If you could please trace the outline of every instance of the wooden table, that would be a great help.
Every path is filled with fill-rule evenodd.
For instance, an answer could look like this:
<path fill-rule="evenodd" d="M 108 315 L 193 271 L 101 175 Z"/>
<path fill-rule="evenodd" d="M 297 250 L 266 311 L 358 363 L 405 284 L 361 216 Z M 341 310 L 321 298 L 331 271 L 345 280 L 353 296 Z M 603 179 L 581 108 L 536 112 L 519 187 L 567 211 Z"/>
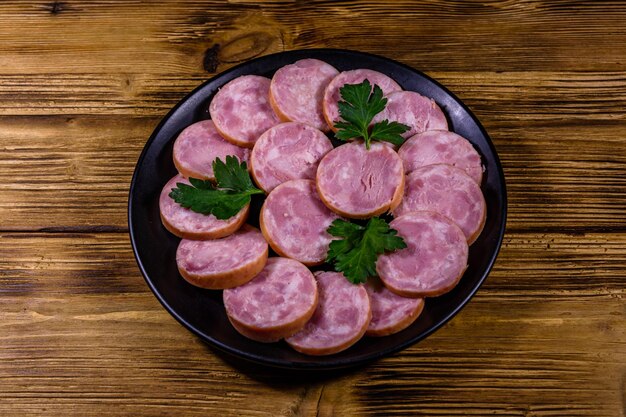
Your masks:
<path fill-rule="evenodd" d="M 511 416 L 624 416 L 626 400 L 626 4 L 618 2 L 506 1 L 472 2 L 353 2 L 247 1 L 81 1 L 45 2 L 7 0 L 0 3 L 0 416 L 69 415 L 312 416 L 498 415 Z M 253 57 L 284 50 L 333 46 L 380 54 L 422 70 L 451 89 L 475 112 L 490 134 L 501 157 L 508 182 L 509 214 L 505 243 L 492 274 L 468 306 L 439 332 L 405 351 L 355 370 L 299 380 L 224 359 L 179 325 L 157 302 L 138 271 L 129 243 L 126 213 L 128 186 L 138 155 L 156 124 L 179 99 L 214 74 Z"/>

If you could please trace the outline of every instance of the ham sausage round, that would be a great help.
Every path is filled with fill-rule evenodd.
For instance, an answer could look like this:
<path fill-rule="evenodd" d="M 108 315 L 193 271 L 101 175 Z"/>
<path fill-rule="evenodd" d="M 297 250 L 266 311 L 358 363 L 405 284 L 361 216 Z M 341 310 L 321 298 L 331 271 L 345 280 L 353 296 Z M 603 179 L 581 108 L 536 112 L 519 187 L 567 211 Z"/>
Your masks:
<path fill-rule="evenodd" d="M 384 110 L 375 116 L 371 123 L 376 123 L 384 120 L 395 121 L 409 126 L 410 130 L 401 135 L 406 138 L 425 131 L 437 129 L 440 130 L 447 130 L 448 128 L 446 117 L 434 100 L 423 96 L 416 92 L 410 91 L 391 92 L 387 97 L 388 102 Z"/>
<path fill-rule="evenodd" d="M 407 176 L 405 193 L 401 203 L 393 212 L 395 217 L 414 211 L 424 210 L 437 212 L 447 217 L 456 223 L 464 233 L 469 244 L 475 241 L 483 229 L 486 218 L 486 205 L 484 197 L 478 184 L 461 169 L 445 164 L 437 164 L 423 167 L 415 170 Z"/>
<path fill-rule="evenodd" d="M 212 164 L 217 157 L 224 161 L 227 155 L 233 155 L 239 158 L 240 161 L 248 162 L 251 150 L 234 145 L 223 138 L 215 128 L 214 123 L 210 120 L 204 120 L 193 124 L 183 130 L 177 138 L 173 147 L 173 161 L 180 174 L 188 178 L 191 177 L 206 180 L 215 180 Z"/>
<path fill-rule="evenodd" d="M 270 90 L 270 102 L 276 114 L 284 121 L 292 121 L 304 123 L 323 131 L 328 131 L 329 129 L 323 115 L 322 103 L 325 89 L 329 82 L 340 73 L 332 66 L 322 61 L 315 59 L 302 59 L 290 65 L 284 66 L 277 70 L 271 81 Z"/>
<path fill-rule="evenodd" d="M 236 145 L 251 148 L 262 133 L 280 122 L 279 118 L 274 112 L 269 103 L 269 94 L 270 80 L 265 77 L 254 75 L 245 75 L 232 80 L 222 87 L 213 98 L 209 107 L 209 111 L 216 128 L 225 139 Z"/>
<path fill-rule="evenodd" d="M 269 192 L 285 181 L 296 179 L 314 179 L 319 162 L 324 155 L 334 148 L 332 144 L 323 132 L 313 127 L 302 123 L 289 122 L 274 126 L 261 135 L 253 148 L 250 161 L 252 175 L 257 185 L 265 191 Z"/>
<path fill-rule="evenodd" d="M 457 284 L 467 267 L 469 249 L 463 233 L 459 227 L 447 218 L 435 212 L 421 211 L 416 211 L 401 216 L 393 220 L 390 224 L 406 242 L 406 248 L 387 254 L 382 255 L 378 258 L 376 267 L 377 272 L 385 286 L 396 294 L 407 297 L 417 297 L 436 296 L 448 292 Z"/>
<path fill-rule="evenodd" d="M 224 290 L 223 295 L 224 305 L 229 319 L 235 328 L 243 335 L 254 340 L 262 342 L 273 342 L 292 335 L 302 329 L 313 314 L 318 303 L 318 291 L 316 281 L 312 273 L 301 263 L 291 259 L 274 257 L 268 259 L 266 264 L 262 271 L 250 281 L 238 287 Z"/>
<path fill-rule="evenodd" d="M 483 169 L 480 156 L 469 141 L 456 133 L 445 130 L 432 130 L 412 136 L 399 149 L 398 154 L 402 158 L 406 174 L 410 173 L 416 169 L 424 166 L 441 163 L 451 165 L 463 170 L 479 185 L 482 181 Z"/>
<path fill-rule="evenodd" d="M 345 217 L 361 219 L 379 215 L 398 206 L 402 198 L 404 187 L 404 173 L 401 159 L 395 151 L 390 147 L 378 142 L 373 142 L 368 151 L 361 141 L 354 141 L 340 146 L 329 152 L 320 162 L 317 173 L 317 188 L 321 199 L 331 210 Z"/>
<path fill-rule="evenodd" d="M 413 323 L 422 312 L 424 305 L 424 299 L 403 297 L 392 292 L 384 286 L 380 280 L 376 278 L 370 278 L 365 286 L 370 300 L 372 312 L 372 318 L 366 331 L 366 335 L 371 336 L 384 336 L 396 333 L 406 328 Z"/>
<path fill-rule="evenodd" d="M 371 311 L 370 302 L 364 286 L 350 283 L 341 273 L 333 272 L 317 272 L 316 277 L 320 294 L 318 306 L 313 316 L 301 331 L 286 339 L 286 342 L 296 350 L 303 353 L 313 355 L 327 355 L 339 352 L 348 348 L 358 341 L 364 334 L 371 319 Z"/>
<path fill-rule="evenodd" d="M 221 220 L 212 215 L 205 215 L 181 206 L 172 199 L 169 195 L 172 189 L 175 188 L 177 183 L 190 184 L 189 181 L 180 175 L 176 175 L 163 188 L 159 198 L 160 216 L 163 224 L 168 231 L 179 237 L 189 239 L 215 239 L 227 236 L 238 230 L 245 221 L 247 217 L 249 209 L 249 204 L 243 208 L 234 216 L 225 220 Z"/>
<path fill-rule="evenodd" d="M 212 240 L 181 240 L 176 253 L 176 259 L 179 272 L 188 282 L 196 286 L 209 289 L 219 289 L 232 288 L 244 284 L 249 281 L 261 271 L 265 265 L 268 257 L 268 245 L 259 230 L 249 225 L 245 225 L 233 234 L 224 238 Z"/>
<path fill-rule="evenodd" d="M 260 219 L 261 230 L 274 251 L 283 256 L 295 259 L 307 265 L 316 265 L 321 263 L 325 260 L 332 237 L 326 230 L 334 220 L 340 218 L 325 206 L 318 197 L 314 181 L 310 180 L 292 180 L 284 183 L 274 189 L 267 197 L 261 210 Z"/>
<path fill-rule="evenodd" d="M 340 120 L 338 102 L 342 100 L 340 93 L 340 88 L 347 84 L 361 84 L 366 78 L 372 85 L 378 85 L 381 89 L 384 95 L 403 90 L 394 80 L 386 75 L 376 71 L 367 69 L 355 69 L 357 70 L 346 71 L 342 72 L 334 78 L 332 80 L 325 89 L 323 103 L 323 112 L 328 126 L 334 131 L 338 130 L 333 125 Z"/>

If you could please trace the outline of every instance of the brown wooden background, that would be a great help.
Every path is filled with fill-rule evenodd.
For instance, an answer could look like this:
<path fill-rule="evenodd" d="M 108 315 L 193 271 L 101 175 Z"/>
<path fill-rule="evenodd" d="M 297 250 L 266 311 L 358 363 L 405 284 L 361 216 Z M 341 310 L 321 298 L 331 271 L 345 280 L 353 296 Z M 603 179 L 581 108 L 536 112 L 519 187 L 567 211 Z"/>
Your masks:
<path fill-rule="evenodd" d="M 288 1 L 79 1 L 47 2 L 3 0 L 0 4 L 0 416 L 59 415 L 322 416 L 487 415 L 520 416 L 625 416 L 626 392 L 626 3 L 607 1 Z M 494 140 L 505 169 L 509 193 L 509 223 L 501 255 L 485 285 L 463 312 L 433 336 L 401 353 L 353 371 L 300 380 L 226 361 L 177 324 L 161 307 L 144 282 L 133 259 L 127 232 L 126 205 L 130 178 L 141 149 L 162 116 L 189 91 L 215 73 L 253 57 L 277 51 L 314 47 L 348 48 L 384 55 L 422 70 L 450 88 L 476 113 Z"/>

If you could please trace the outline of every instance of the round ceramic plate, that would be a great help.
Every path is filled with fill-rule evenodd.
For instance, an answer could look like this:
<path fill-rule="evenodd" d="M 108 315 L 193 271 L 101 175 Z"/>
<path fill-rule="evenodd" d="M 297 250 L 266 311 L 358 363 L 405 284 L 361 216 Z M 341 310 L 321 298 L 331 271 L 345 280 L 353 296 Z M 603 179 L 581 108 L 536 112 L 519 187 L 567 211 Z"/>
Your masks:
<path fill-rule="evenodd" d="M 206 82 L 192 92 L 173 108 L 161 122 L 147 142 L 139 159 L 131 182 L 128 208 L 130 237 L 137 262 L 145 280 L 165 309 L 183 325 L 213 347 L 240 358 L 265 365 L 291 369 L 334 369 L 358 365 L 401 350 L 428 336 L 457 314 L 479 288 L 493 266 L 503 238 L 506 216 L 506 192 L 503 172 L 495 149 L 486 132 L 477 119 L 463 103 L 440 84 L 413 68 L 379 56 L 344 50 L 318 49 L 290 51 L 261 57 L 229 69 Z M 469 265 L 461 281 L 451 292 L 439 297 L 427 299 L 423 313 L 410 327 L 394 335 L 377 338 L 365 337 L 349 349 L 334 355 L 319 357 L 303 355 L 293 350 L 284 341 L 268 344 L 259 343 L 239 335 L 229 323 L 222 302 L 222 292 L 197 288 L 187 283 L 178 273 L 175 260 L 175 254 L 179 239 L 165 230 L 160 220 L 158 199 L 162 188 L 176 172 L 172 159 L 172 146 L 177 136 L 184 128 L 197 121 L 209 118 L 208 105 L 218 89 L 229 81 L 241 75 L 253 74 L 271 77 L 278 68 L 304 58 L 316 58 L 327 62 L 341 71 L 362 68 L 369 68 L 386 74 L 394 79 L 406 90 L 411 90 L 434 99 L 447 115 L 450 129 L 468 139 L 480 153 L 485 169 L 482 188 L 487 204 L 487 219 L 483 232 L 470 248 Z M 262 198 L 253 201 L 250 223 L 256 223 Z"/>

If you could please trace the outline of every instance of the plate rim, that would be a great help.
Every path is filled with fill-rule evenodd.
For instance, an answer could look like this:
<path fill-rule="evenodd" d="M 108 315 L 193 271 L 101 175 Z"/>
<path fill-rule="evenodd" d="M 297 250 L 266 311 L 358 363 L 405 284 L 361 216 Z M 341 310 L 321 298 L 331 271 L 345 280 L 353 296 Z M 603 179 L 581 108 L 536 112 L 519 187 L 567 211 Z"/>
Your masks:
<path fill-rule="evenodd" d="M 165 310 L 181 324 L 204 342 L 224 353 L 264 366 L 292 370 L 332 370 L 360 366 L 400 351 L 421 341 L 445 325 L 466 306 L 483 284 L 493 268 L 499 254 L 506 231 L 506 225 L 508 202 L 504 171 L 493 141 L 480 121 L 467 105 L 446 87 L 425 73 L 399 61 L 379 55 L 366 52 L 336 48 L 305 48 L 285 51 L 259 56 L 233 66 L 212 76 L 200 84 L 178 101 L 161 119 L 144 145 L 135 165 L 128 193 L 127 221 L 131 245 L 136 262 L 143 277 L 149 288 Z M 486 140 L 487 145 L 492 153 L 497 170 L 498 180 L 502 187 L 502 193 L 497 196 L 501 201 L 501 223 L 496 227 L 497 233 L 496 249 L 490 257 L 485 270 L 476 284 L 450 312 L 429 328 L 417 336 L 357 359 L 344 358 L 333 360 L 333 355 L 319 357 L 324 362 L 295 362 L 283 359 L 279 360 L 256 355 L 252 352 L 241 351 L 210 337 L 183 318 L 176 310 L 169 305 L 150 279 L 142 261 L 139 256 L 132 215 L 133 207 L 132 198 L 134 194 L 140 169 L 148 151 L 163 126 L 180 107 L 208 84 L 253 62 L 263 60 L 269 60 L 280 56 L 312 53 L 323 53 L 358 55 L 372 59 L 386 61 L 422 76 L 448 95 L 467 112 Z"/>

